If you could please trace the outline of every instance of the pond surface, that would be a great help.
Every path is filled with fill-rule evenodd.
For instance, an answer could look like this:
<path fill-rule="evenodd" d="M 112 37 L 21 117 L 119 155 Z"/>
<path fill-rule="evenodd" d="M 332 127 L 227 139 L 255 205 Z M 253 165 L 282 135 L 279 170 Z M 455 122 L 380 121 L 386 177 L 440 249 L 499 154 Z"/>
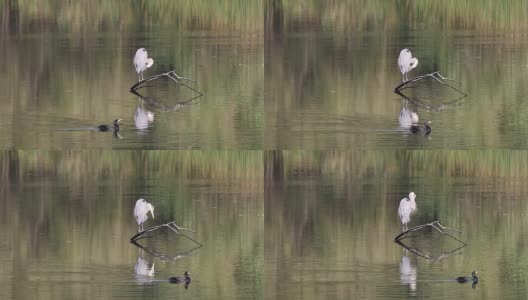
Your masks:
<path fill-rule="evenodd" d="M 100 7 L 87 4 L 71 3 L 50 9 L 45 1 L 34 5 L 41 6 L 38 14 L 34 14 L 31 5 L 3 5 L 3 24 L 14 23 L 13 28 L 3 27 L 0 50 L 3 54 L 0 59 L 0 143 L 3 149 L 211 149 L 262 149 L 263 97 L 263 52 L 262 27 L 252 26 L 248 20 L 252 15 L 262 13 L 256 5 L 239 3 L 229 6 L 216 4 L 205 6 L 201 3 L 181 5 L 172 1 L 125 3 L 99 3 Z M 138 91 L 151 101 L 143 101 L 128 90 L 139 80 L 132 62 L 138 48 L 145 48 L 155 64 L 144 73 L 144 77 L 175 70 L 177 74 L 197 81 L 188 85 L 204 94 L 183 106 L 177 105 L 199 95 L 189 89 L 166 79 L 157 80 L 149 87 Z M 123 119 L 118 139 L 111 134 L 87 129 L 102 124 L 112 124 L 113 119 Z M 222 10 L 231 11 L 235 18 L 231 22 Z M 81 11 L 86 11 L 86 16 L 74 17 Z M 217 14 L 211 14 L 210 9 L 217 10 Z M 238 23 L 245 24 L 243 30 Z"/>
<path fill-rule="evenodd" d="M 528 43 L 516 35 L 523 31 L 501 29 L 463 28 L 442 19 L 436 24 L 422 20 L 418 21 L 400 12 L 391 13 L 382 21 L 376 20 L 360 9 L 361 17 L 350 10 L 340 11 L 340 4 L 328 5 L 324 11 L 302 19 L 304 24 L 291 24 L 266 40 L 266 79 L 273 88 L 266 91 L 265 113 L 266 119 L 265 149 L 471 149 L 496 148 L 527 149 L 528 107 L 527 61 Z M 413 134 L 401 128 L 398 117 L 405 102 L 392 90 L 403 81 L 397 62 L 400 51 L 408 47 L 419 61 L 418 66 L 410 72 L 409 78 L 439 71 L 442 75 L 462 82 L 451 84 L 468 94 L 465 98 L 455 101 L 459 96 L 448 93 L 430 80 L 421 91 L 413 94 L 426 105 L 409 103 L 407 107 L 419 115 L 421 123 L 432 120 L 432 132 L 427 139 L 421 134 Z M 347 26 L 344 33 L 338 29 L 344 24 L 353 23 L 364 21 L 364 26 Z M 335 13 L 347 15 L 348 19 L 333 20 Z M 389 7 L 393 5 L 374 1 L 379 5 Z M 421 11 L 414 12 L 421 16 Z"/>
<path fill-rule="evenodd" d="M 527 296 L 526 276 L 527 252 L 525 244 L 528 227 L 525 221 L 528 215 L 526 176 L 527 153 L 449 152 L 366 152 L 331 153 L 286 151 L 267 159 L 269 182 L 266 186 L 265 207 L 266 242 L 265 247 L 265 297 L 271 299 L 320 299 L 324 298 L 345 299 L 523 299 Z M 400 200 L 408 195 L 410 191 L 416 192 L 417 212 L 411 219 L 409 228 L 437 220 L 444 225 L 461 230 L 461 233 L 450 232 L 456 237 L 465 242 L 467 246 L 457 250 L 462 244 L 433 230 L 426 230 L 416 233 L 414 237 L 403 240 L 406 245 L 438 259 L 443 253 L 453 253 L 435 262 L 405 250 L 393 240 L 401 231 L 401 224 L 397 212 Z M 480 281 L 474 288 L 469 284 L 459 284 L 452 280 L 459 276 L 469 276 L 473 270 L 477 270 Z"/>
<path fill-rule="evenodd" d="M 85 151 L 81 152 L 2 152 L 2 178 L 0 208 L 0 224 L 3 229 L 0 235 L 0 280 L 2 284 L 0 299 L 107 299 L 112 298 L 135 299 L 159 299 L 179 297 L 199 299 L 262 299 L 263 249 L 263 208 L 262 177 L 252 170 L 232 169 L 234 175 L 239 171 L 247 175 L 241 178 L 237 175 L 227 176 L 213 165 L 222 165 L 215 159 L 210 159 L 218 154 L 172 153 L 164 155 L 123 151 L 104 151 L 104 153 Z M 142 251 L 128 241 L 138 230 L 133 214 L 134 203 L 140 196 L 154 205 L 155 218 L 147 220 L 145 228 L 173 221 L 196 232 L 187 234 L 205 245 L 190 252 L 196 245 L 187 239 L 166 231 L 139 242 L 149 250 Z M 193 279 L 186 290 L 183 284 L 169 284 L 167 278 L 174 276 L 182 276 L 187 270 Z M 234 165 L 242 158 L 228 155 L 219 155 L 229 164 Z M 249 154 L 245 163 L 249 166 L 253 160 L 262 161 L 262 156 Z M 173 258 L 175 261 L 166 261 L 147 252 Z M 192 160 L 209 161 L 201 166 Z M 169 160 L 171 167 L 163 167 Z"/>

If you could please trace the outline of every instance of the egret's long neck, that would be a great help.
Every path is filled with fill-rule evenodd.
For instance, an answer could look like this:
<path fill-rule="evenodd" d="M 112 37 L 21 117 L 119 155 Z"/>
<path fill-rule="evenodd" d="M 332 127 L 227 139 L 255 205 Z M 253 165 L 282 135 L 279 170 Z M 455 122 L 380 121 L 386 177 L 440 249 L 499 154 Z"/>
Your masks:
<path fill-rule="evenodd" d="M 418 64 L 418 59 L 414 58 L 411 60 L 411 69 L 415 68 Z"/>

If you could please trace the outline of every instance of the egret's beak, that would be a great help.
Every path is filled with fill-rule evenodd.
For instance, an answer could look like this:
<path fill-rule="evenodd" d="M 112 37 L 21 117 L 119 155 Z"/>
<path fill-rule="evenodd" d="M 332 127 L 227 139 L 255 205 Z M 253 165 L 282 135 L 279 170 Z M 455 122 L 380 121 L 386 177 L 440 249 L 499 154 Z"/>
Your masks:
<path fill-rule="evenodd" d="M 118 119 L 117 123 L 118 121 L 118 123 L 122 121 L 124 119 Z"/>
<path fill-rule="evenodd" d="M 154 218 L 154 214 L 153 210 L 150 210 L 150 212 L 152 216 L 153 220 Z"/>

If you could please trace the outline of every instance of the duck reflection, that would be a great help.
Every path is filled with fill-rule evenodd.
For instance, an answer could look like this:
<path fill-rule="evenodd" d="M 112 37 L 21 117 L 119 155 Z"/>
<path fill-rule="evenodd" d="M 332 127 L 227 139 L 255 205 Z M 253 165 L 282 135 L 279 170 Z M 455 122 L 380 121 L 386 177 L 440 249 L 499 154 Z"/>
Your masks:
<path fill-rule="evenodd" d="M 404 249 L 404 253 L 401 259 L 400 264 L 400 281 L 402 285 L 408 285 L 410 289 L 411 293 L 411 295 L 416 295 L 417 286 L 416 284 L 417 278 L 417 274 L 416 267 L 411 264 L 411 260 L 410 259 L 407 255 L 407 251 L 405 250 Z"/>
<path fill-rule="evenodd" d="M 151 263 L 140 255 L 139 255 L 136 262 L 135 266 L 136 280 L 139 283 L 145 284 L 146 283 L 150 283 L 154 281 L 155 265 L 154 261 Z"/>

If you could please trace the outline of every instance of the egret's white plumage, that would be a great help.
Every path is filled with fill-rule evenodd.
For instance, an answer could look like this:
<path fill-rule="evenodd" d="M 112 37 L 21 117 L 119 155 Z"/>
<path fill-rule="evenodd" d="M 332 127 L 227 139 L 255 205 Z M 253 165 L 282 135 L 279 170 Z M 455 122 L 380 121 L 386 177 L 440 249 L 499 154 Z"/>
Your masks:
<path fill-rule="evenodd" d="M 153 219 L 154 217 L 154 206 L 143 199 L 142 198 L 137 200 L 134 210 L 134 215 L 138 224 L 139 228 L 138 230 L 139 232 L 143 231 L 143 224 L 148 218 L 148 213 L 150 210 Z"/>
<path fill-rule="evenodd" d="M 136 71 L 138 75 L 138 81 L 142 81 L 143 79 L 143 73 L 146 69 L 151 67 L 153 65 L 154 61 L 152 58 L 148 58 L 148 56 L 147 52 L 145 48 L 139 48 L 136 53 L 133 61 Z"/>
<path fill-rule="evenodd" d="M 416 196 L 415 192 L 410 192 L 409 194 L 409 198 L 403 198 L 400 202 L 398 213 L 402 223 L 404 231 L 408 229 L 407 225 L 410 221 L 411 216 L 416 210 L 417 209 L 415 200 Z"/>
<path fill-rule="evenodd" d="M 408 49 L 402 49 L 400 53 L 398 60 L 398 65 L 403 76 L 403 82 L 407 81 L 408 80 L 407 73 L 409 72 L 418 65 L 418 60 L 417 58 L 413 58 L 410 50 Z"/>

